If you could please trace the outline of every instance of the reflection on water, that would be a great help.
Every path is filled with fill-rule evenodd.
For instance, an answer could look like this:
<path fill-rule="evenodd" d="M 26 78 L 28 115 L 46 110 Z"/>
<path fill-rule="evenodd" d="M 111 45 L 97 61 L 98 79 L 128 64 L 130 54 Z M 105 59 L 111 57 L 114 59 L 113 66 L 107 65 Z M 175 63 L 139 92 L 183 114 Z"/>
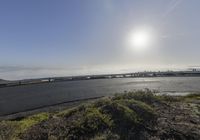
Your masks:
<path fill-rule="evenodd" d="M 178 93 L 196 91 L 200 91 L 200 77 L 160 77 L 156 78 L 136 78 L 102 79 L 95 80 L 75 81 L 61 82 L 53 83 L 49 83 L 34 85 L 30 85 L 14 87 L 0 88 L 0 115 L 31 109 L 39 107 L 46 105 L 50 105 L 62 102 L 93 97 L 108 95 L 118 92 L 137 90 L 147 88 L 154 90 L 158 90 L 162 92 L 174 92 Z"/>

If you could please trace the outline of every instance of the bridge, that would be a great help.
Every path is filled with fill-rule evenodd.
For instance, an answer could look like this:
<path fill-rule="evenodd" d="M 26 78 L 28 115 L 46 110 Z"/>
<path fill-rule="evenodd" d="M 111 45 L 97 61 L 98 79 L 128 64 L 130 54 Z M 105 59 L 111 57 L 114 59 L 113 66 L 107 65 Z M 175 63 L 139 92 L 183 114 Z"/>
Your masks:
<path fill-rule="evenodd" d="M 29 79 L 16 81 L 12 81 L 5 83 L 0 84 L 0 88 L 7 87 L 24 85 L 35 84 L 45 83 L 58 82 L 72 81 L 85 80 L 100 79 L 104 79 L 121 78 L 131 78 L 148 77 L 184 77 L 188 76 L 189 77 L 194 76 L 192 77 L 196 76 L 196 77 L 200 76 L 200 71 L 194 70 L 190 71 L 174 71 L 156 72 L 138 72 L 132 73 L 114 74 L 94 75 L 75 76 L 63 77 L 54 77 L 35 79 Z"/>

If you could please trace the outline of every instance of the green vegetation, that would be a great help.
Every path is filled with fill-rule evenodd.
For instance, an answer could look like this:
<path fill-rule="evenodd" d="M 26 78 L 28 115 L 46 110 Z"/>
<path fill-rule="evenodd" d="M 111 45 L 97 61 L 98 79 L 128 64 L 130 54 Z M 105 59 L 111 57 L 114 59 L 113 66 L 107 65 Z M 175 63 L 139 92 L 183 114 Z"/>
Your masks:
<path fill-rule="evenodd" d="M 187 101 L 200 100 L 200 93 L 193 93 L 182 97 L 182 99 L 185 99 Z"/>
<path fill-rule="evenodd" d="M 0 139 L 5 140 L 29 139 L 34 140 L 47 140 L 45 139 L 55 140 L 59 139 L 76 140 L 80 139 L 85 140 L 89 139 L 94 140 L 103 140 L 110 139 L 108 140 L 127 139 L 141 139 L 145 138 L 152 133 L 152 130 L 159 115 L 159 107 L 169 107 L 167 103 L 169 102 L 175 102 L 184 101 L 190 99 L 194 99 L 198 100 L 200 96 L 199 94 L 184 96 L 186 97 L 176 97 L 176 99 L 172 97 L 164 96 L 159 96 L 148 90 L 145 91 L 129 92 L 122 94 L 117 94 L 112 97 L 106 97 L 90 103 L 80 105 L 76 107 L 59 112 L 55 113 L 42 113 L 18 120 L 2 121 L 0 123 Z"/>
<path fill-rule="evenodd" d="M 0 139 L 4 140 L 9 139 L 10 139 L 14 140 L 19 138 L 17 137 L 29 128 L 34 125 L 41 122 L 42 121 L 47 120 L 49 115 L 46 113 L 41 113 L 39 114 L 38 114 L 31 116 L 28 117 L 20 120 L 8 121 L 1 121 L 0 126 L 1 130 L 0 128 Z"/>

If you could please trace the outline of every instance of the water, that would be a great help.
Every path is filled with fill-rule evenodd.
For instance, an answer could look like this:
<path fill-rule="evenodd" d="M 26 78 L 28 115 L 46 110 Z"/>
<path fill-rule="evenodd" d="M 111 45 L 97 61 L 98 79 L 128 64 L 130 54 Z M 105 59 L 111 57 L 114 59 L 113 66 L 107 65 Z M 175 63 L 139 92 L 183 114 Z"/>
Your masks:
<path fill-rule="evenodd" d="M 65 82 L 49 83 L 33 85 L 27 85 L 15 87 L 0 88 L 0 116 L 28 110 L 48 105 L 69 101 L 80 99 L 95 97 L 99 96 L 110 95 L 117 92 L 129 91 L 147 88 L 154 90 L 158 90 L 162 92 L 171 92 L 171 93 L 175 92 L 179 93 L 200 91 L 200 77 L 160 77 L 156 78 L 130 78 L 108 79 L 89 80 L 81 81 L 71 81 Z"/>

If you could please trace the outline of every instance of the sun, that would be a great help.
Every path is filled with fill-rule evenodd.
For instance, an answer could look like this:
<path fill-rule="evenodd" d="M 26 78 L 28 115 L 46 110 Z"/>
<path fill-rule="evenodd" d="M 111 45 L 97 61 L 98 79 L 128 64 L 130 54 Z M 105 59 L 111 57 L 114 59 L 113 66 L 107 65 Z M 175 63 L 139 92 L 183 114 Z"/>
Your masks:
<path fill-rule="evenodd" d="M 137 51 L 142 51 L 146 50 L 152 45 L 153 41 L 153 34 L 151 30 L 144 28 L 140 29 L 138 29 L 131 32 L 128 37 L 128 43 L 130 47 Z"/>
<path fill-rule="evenodd" d="M 144 47 L 148 45 L 150 41 L 150 36 L 148 32 L 144 31 L 140 31 L 135 33 L 134 33 L 131 38 L 132 43 L 131 41 L 132 45 L 133 45 L 137 47 Z"/>

